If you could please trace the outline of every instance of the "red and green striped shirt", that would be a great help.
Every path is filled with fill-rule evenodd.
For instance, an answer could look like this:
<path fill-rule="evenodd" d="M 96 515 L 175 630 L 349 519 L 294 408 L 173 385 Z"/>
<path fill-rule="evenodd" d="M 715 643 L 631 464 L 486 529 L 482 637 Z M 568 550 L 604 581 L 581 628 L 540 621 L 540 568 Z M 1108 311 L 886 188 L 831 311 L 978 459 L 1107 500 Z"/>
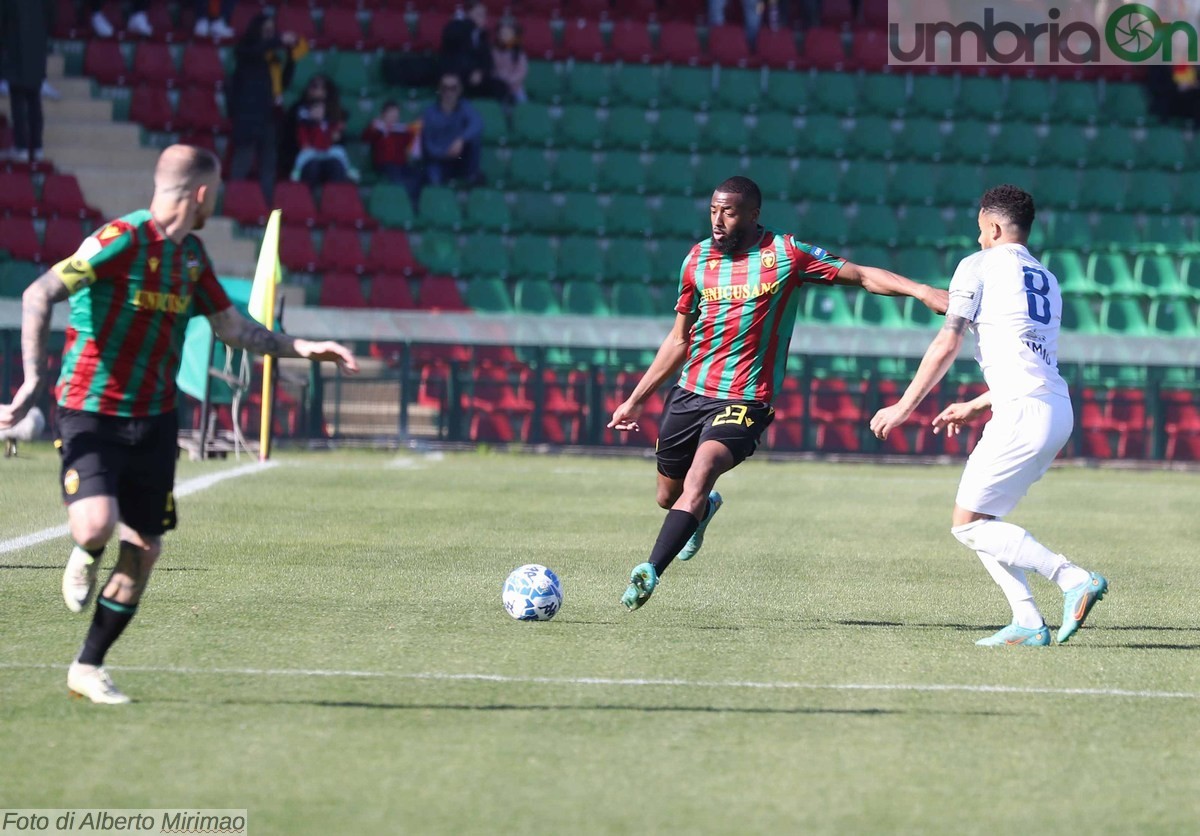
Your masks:
<path fill-rule="evenodd" d="M 84 240 L 76 253 L 53 268 L 71 293 L 69 322 L 61 372 L 56 389 L 57 403 L 64 408 L 115 416 L 150 417 L 176 408 L 176 382 L 187 323 L 193 313 L 208 316 L 227 308 L 231 303 L 217 279 L 200 239 L 190 234 L 180 245 L 165 236 L 146 209 L 115 219 Z"/>
<path fill-rule="evenodd" d="M 797 241 L 793 236 L 760 228 L 760 237 L 748 251 L 732 255 L 721 254 L 710 238 L 694 246 L 682 265 L 677 313 L 700 313 L 691 335 L 689 354 L 679 378 L 680 388 L 716 399 L 770 402 L 781 384 L 797 312 L 800 286 L 806 282 L 831 283 L 845 261 L 821 248 Z"/>

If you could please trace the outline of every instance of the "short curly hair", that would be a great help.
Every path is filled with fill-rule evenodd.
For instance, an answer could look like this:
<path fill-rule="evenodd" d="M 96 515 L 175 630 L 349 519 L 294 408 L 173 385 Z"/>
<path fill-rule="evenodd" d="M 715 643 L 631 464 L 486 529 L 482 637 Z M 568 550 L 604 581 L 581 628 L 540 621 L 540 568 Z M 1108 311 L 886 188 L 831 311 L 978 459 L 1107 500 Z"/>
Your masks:
<path fill-rule="evenodd" d="M 720 183 L 714 191 L 717 192 L 741 195 L 743 200 L 749 209 L 760 208 L 762 201 L 761 191 L 758 185 L 752 180 L 743 176 L 733 176 Z"/>
<path fill-rule="evenodd" d="M 980 208 L 983 212 L 996 215 L 1006 220 L 1026 233 L 1030 232 L 1035 216 L 1035 204 L 1032 195 L 1017 186 L 1006 184 L 991 188 L 984 193 L 980 202 Z"/>

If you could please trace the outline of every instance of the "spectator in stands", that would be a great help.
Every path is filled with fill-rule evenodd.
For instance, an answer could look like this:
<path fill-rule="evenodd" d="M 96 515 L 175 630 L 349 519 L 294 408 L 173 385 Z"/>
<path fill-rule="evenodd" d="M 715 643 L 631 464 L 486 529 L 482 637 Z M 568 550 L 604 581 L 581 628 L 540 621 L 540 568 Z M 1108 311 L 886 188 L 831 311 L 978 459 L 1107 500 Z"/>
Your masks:
<path fill-rule="evenodd" d="M 463 86 L 457 75 L 447 72 L 443 76 L 439 85 L 438 101 L 430 105 L 422 114 L 421 151 L 425 166 L 425 181 L 434 185 L 441 185 L 453 179 L 464 181 L 467 185 L 478 185 L 482 180 L 480 167 L 483 125 L 482 117 L 475 108 L 462 98 Z"/>
<path fill-rule="evenodd" d="M 273 17 L 262 13 L 254 17 L 236 47 L 236 66 L 227 90 L 227 105 L 232 124 L 232 155 L 230 173 L 231 179 L 245 179 L 257 162 L 260 185 L 267 200 L 271 200 L 277 174 L 278 126 L 284 90 L 290 82 L 296 60 L 307 51 L 307 45 L 290 32 L 277 34 Z"/>
<path fill-rule="evenodd" d="M 127 23 L 127 33 L 149 37 L 153 35 L 153 30 L 146 12 L 150 0 L 133 0 L 132 11 Z M 91 22 L 94 33 L 101 38 L 112 37 L 115 33 L 113 25 L 104 14 L 102 8 L 105 0 L 91 0 L 90 6 L 92 11 Z"/>
<path fill-rule="evenodd" d="M 345 115 L 340 103 L 340 92 L 330 77 L 324 74 L 317 74 L 310 78 L 299 98 L 287 110 L 284 118 L 280 146 L 280 170 L 284 176 L 290 176 L 300 150 L 299 141 L 299 125 L 302 111 L 319 101 L 325 104 L 325 116 L 334 122 L 345 122 Z"/>
<path fill-rule="evenodd" d="M 496 43 L 492 50 L 494 75 L 507 86 L 507 99 L 512 102 L 521 103 L 527 101 L 524 85 L 528 70 L 528 60 L 521 45 L 516 27 L 511 22 L 505 22 L 498 27 L 496 33 Z"/>
<path fill-rule="evenodd" d="M 506 98 L 509 87 L 494 75 L 493 54 L 487 30 L 487 10 L 484 2 L 474 2 L 469 4 L 466 16 L 453 18 L 443 30 L 441 51 L 442 73 L 453 73 L 459 77 L 468 97 Z"/>
<path fill-rule="evenodd" d="M 297 139 L 299 150 L 291 175 L 291 179 L 304 181 L 312 186 L 349 179 L 358 180 L 358 172 L 353 167 L 341 142 L 345 126 L 341 113 L 332 109 L 327 101 L 315 100 L 298 112 Z"/>
<path fill-rule="evenodd" d="M 55 8 L 54 0 L 0 0 L 0 74 L 8 85 L 13 123 L 14 146 L 11 155 L 14 160 L 33 161 L 42 159 L 43 120 L 41 89 L 46 77 L 47 54 L 50 31 L 53 27 Z"/>
<path fill-rule="evenodd" d="M 235 33 L 229 24 L 236 0 L 195 0 L 194 11 L 195 22 L 194 31 L 195 36 L 201 38 L 227 39 L 233 37 Z"/>
<path fill-rule="evenodd" d="M 743 14 L 747 40 L 753 44 L 756 39 L 760 23 L 759 0 L 742 0 Z M 709 0 L 709 25 L 716 26 L 725 25 L 725 11 L 727 0 Z"/>
<path fill-rule="evenodd" d="M 402 122 L 400 107 L 395 101 L 388 101 L 383 106 L 379 115 L 364 130 L 363 139 L 371 148 L 372 162 L 375 169 L 385 180 L 394 183 L 408 183 L 411 179 L 411 167 L 409 163 L 409 156 L 419 135 L 420 122 L 410 124 Z"/>
<path fill-rule="evenodd" d="M 1200 78 L 1195 65 L 1180 64 L 1175 66 L 1161 65 L 1150 65 L 1146 71 L 1146 82 L 1150 109 L 1160 120 L 1168 123 L 1182 120 L 1194 128 L 1200 123 Z"/>

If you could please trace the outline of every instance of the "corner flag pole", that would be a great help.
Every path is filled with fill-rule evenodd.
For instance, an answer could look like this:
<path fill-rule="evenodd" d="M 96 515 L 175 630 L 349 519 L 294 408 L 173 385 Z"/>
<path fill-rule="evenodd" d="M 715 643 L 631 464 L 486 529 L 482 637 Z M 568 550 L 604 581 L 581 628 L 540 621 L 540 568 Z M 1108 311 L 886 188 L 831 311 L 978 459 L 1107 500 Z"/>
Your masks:
<path fill-rule="evenodd" d="M 281 212 L 277 209 L 272 211 L 265 230 L 249 301 L 249 312 L 252 317 L 270 330 L 274 330 L 276 322 L 276 304 L 277 286 L 281 280 L 281 268 L 279 258 L 279 243 Z M 260 442 L 259 461 L 266 461 L 270 454 L 272 423 L 274 356 L 264 356 L 261 401 Z"/>

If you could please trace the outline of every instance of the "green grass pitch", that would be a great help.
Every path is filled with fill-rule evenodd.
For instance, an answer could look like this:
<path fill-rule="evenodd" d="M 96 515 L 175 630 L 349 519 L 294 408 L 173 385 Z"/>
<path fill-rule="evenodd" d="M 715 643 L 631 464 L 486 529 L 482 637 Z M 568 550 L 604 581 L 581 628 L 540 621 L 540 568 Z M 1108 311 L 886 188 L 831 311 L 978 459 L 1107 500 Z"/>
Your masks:
<path fill-rule="evenodd" d="M 630 615 L 617 603 L 631 566 L 645 559 L 663 515 L 653 502 L 653 462 L 477 453 L 440 456 L 346 452 L 280 455 L 275 469 L 230 480 L 180 500 L 180 518 L 138 617 L 108 657 L 117 684 L 137 701 L 114 709 L 67 699 L 64 668 L 82 640 L 88 618 L 67 612 L 57 590 L 69 544 L 63 538 L 0 554 L 0 751 L 4 751 L 0 807 L 248 808 L 254 834 L 463 833 L 1194 833 L 1200 824 L 1200 624 L 1197 613 L 1200 475 L 1056 468 L 1010 517 L 1048 545 L 1109 576 L 1112 590 L 1069 646 L 987 650 L 972 643 L 1008 621 L 1008 607 L 976 558 L 949 535 L 949 513 L 960 468 L 769 462 L 758 457 L 721 480 L 726 504 L 695 561 L 673 566 L 648 606 Z M 0 464 L 0 542 L 63 523 L 53 450 L 43 444 Z M 544 562 L 564 579 L 565 607 L 552 622 L 527 624 L 508 619 L 500 604 L 500 585 L 512 567 Z M 1035 578 L 1036 599 L 1053 627 L 1061 620 L 1061 596 L 1050 583 Z M 180 464 L 180 482 L 236 464 Z"/>

